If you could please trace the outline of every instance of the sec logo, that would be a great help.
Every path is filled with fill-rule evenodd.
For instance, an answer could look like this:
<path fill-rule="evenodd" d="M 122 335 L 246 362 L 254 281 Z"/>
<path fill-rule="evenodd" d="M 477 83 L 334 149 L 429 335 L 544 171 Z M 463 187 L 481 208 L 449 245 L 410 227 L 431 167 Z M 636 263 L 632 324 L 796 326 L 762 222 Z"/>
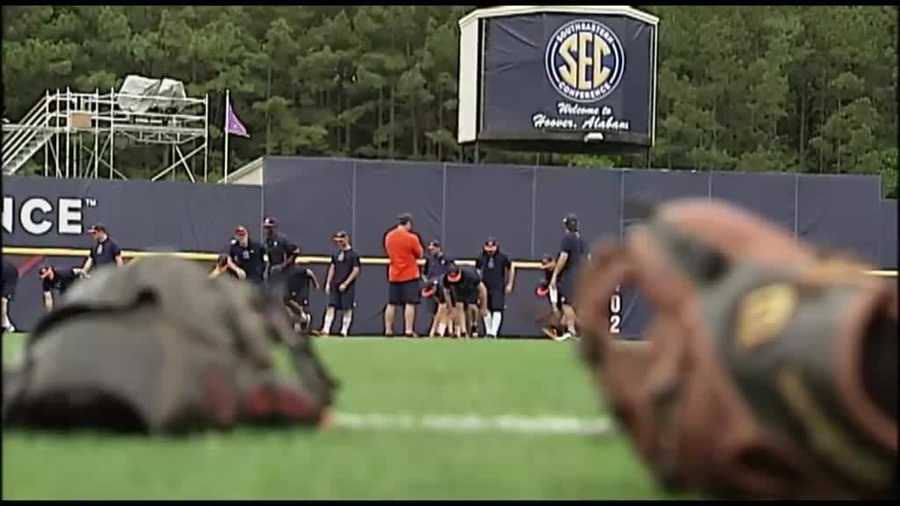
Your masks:
<path fill-rule="evenodd" d="M 594 102 L 604 98 L 614 91 L 621 80 L 625 67 L 625 54 L 619 39 L 608 27 L 594 20 L 579 19 L 566 23 L 555 32 L 547 43 L 545 58 L 545 66 L 550 83 L 560 95 L 575 102 L 584 103 Z"/>

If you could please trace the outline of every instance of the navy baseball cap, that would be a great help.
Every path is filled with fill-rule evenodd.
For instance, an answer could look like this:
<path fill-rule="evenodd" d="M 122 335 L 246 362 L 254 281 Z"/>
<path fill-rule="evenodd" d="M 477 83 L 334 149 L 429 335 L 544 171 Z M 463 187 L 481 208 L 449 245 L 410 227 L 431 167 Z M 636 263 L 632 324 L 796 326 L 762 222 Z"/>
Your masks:
<path fill-rule="evenodd" d="M 441 247 L 441 244 L 439 240 L 435 239 L 434 239 L 430 241 L 428 245 L 430 247 Z"/>
<path fill-rule="evenodd" d="M 88 233 L 92 234 L 101 231 L 105 233 L 107 232 L 106 226 L 101 223 L 96 223 L 88 229 Z"/>
<path fill-rule="evenodd" d="M 491 236 L 485 241 L 484 245 L 487 246 L 496 246 L 498 245 L 498 241 L 492 236 Z"/>
<path fill-rule="evenodd" d="M 263 222 L 263 227 L 270 228 L 279 226 L 277 220 L 273 217 L 266 217 Z"/>
<path fill-rule="evenodd" d="M 343 230 L 340 230 L 333 235 L 333 239 L 342 238 L 347 238 L 348 236 L 347 232 Z"/>

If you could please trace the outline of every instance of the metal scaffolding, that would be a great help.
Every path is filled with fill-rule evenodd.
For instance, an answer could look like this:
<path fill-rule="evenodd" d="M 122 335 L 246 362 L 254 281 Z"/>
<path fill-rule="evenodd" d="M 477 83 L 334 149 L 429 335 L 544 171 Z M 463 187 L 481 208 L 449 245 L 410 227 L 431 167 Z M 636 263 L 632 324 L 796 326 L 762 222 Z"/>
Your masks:
<path fill-rule="evenodd" d="M 117 168 L 116 161 L 117 140 L 119 149 L 125 144 L 159 145 L 170 150 L 169 166 L 160 168 L 150 180 L 156 180 L 183 169 L 190 180 L 195 183 L 199 177 L 195 175 L 202 157 L 202 180 L 207 182 L 208 172 L 209 142 L 208 95 L 201 99 L 195 98 L 159 97 L 118 93 L 112 88 L 108 94 L 92 93 L 76 93 L 66 89 L 47 92 L 19 123 L 3 123 L 2 166 L 4 176 L 14 174 L 43 149 L 43 174 L 47 177 L 70 178 L 130 178 L 127 164 Z M 169 104 L 165 110 L 129 111 L 119 106 L 121 100 L 160 100 Z"/>

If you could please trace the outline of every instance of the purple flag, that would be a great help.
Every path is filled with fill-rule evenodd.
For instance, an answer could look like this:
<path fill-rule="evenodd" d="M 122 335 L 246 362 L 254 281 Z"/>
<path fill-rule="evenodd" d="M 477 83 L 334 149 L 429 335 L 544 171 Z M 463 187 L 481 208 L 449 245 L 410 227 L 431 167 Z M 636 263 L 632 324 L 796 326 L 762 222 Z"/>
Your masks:
<path fill-rule="evenodd" d="M 236 115 L 233 110 L 230 103 L 230 99 L 226 99 L 226 132 L 229 134 L 237 135 L 245 137 L 250 137 L 245 127 Z"/>

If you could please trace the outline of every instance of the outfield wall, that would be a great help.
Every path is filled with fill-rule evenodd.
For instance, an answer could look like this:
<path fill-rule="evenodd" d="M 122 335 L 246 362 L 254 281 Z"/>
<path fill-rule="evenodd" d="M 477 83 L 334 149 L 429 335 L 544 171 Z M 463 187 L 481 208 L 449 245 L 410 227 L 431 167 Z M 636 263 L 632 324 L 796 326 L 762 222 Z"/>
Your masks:
<path fill-rule="evenodd" d="M 474 258 L 489 234 L 499 239 L 501 250 L 515 260 L 536 260 L 544 253 L 557 253 L 562 233 L 561 219 L 566 212 L 578 213 L 586 241 L 617 237 L 641 215 L 629 202 L 656 203 L 679 197 L 709 197 L 727 200 L 765 216 L 789 232 L 821 245 L 846 249 L 885 269 L 896 269 L 896 201 L 881 200 L 879 177 L 851 175 L 823 176 L 778 173 L 688 172 L 498 165 L 472 165 L 323 158 L 269 157 L 264 162 L 263 206 L 266 214 L 278 216 L 284 233 L 300 238 L 308 251 L 326 252 L 332 248 L 330 238 L 334 231 L 344 228 L 352 235 L 354 246 L 363 256 L 383 256 L 382 235 L 401 211 L 413 213 L 416 229 L 425 242 L 438 237 L 451 257 Z M 387 297 L 386 266 L 363 267 L 355 330 L 362 332 L 380 332 L 382 307 Z M 534 334 L 533 316 L 536 301 L 531 292 L 541 276 L 537 271 L 517 270 L 517 288 L 509 300 L 503 331 L 512 334 Z M 623 333 L 638 334 L 647 318 L 645 307 L 633 293 L 623 292 Z"/>
<path fill-rule="evenodd" d="M 69 180 L 4 176 L 4 247 L 70 248 L 64 251 L 18 250 L 13 262 L 27 269 L 43 261 L 38 254 L 64 255 L 47 261 L 63 266 L 79 263 L 91 241 L 83 232 L 95 221 L 103 221 L 125 251 L 165 250 L 215 253 L 225 247 L 235 224 L 244 223 L 258 239 L 262 215 L 275 215 L 281 222 L 281 230 L 302 244 L 306 255 L 313 255 L 313 270 L 324 280 L 327 265 L 318 262 L 332 251 L 331 235 L 340 228 L 348 231 L 365 264 L 357 290 L 358 308 L 353 327 L 354 334 L 381 334 L 383 307 L 387 297 L 386 267 L 383 262 L 382 236 L 400 212 L 413 212 L 421 239 L 441 238 L 449 255 L 457 258 L 474 259 L 487 235 L 497 236 L 503 251 L 518 263 L 516 291 L 510 296 L 502 332 L 511 335 L 537 335 L 532 316 L 542 303 L 532 295 L 541 273 L 529 267 L 543 253 L 557 253 L 562 230 L 561 219 L 566 212 L 578 213 L 586 241 L 618 236 L 640 216 L 629 202 L 655 203 L 684 196 L 713 197 L 731 201 L 767 217 L 790 232 L 819 244 L 850 250 L 884 269 L 897 269 L 896 201 L 880 200 L 880 179 L 868 176 L 823 176 L 718 172 L 679 172 L 496 165 L 478 165 L 288 157 L 265 158 L 262 187 L 137 181 Z M 25 273 L 13 305 L 13 319 L 20 328 L 29 329 L 41 312 L 38 279 L 33 269 Z M 638 334 L 647 317 L 643 304 L 626 291 L 623 302 L 623 333 Z M 313 297 L 314 322 L 320 325 L 325 298 L 320 292 Z M 418 317 L 417 331 L 426 332 L 427 318 Z"/>
<path fill-rule="evenodd" d="M 42 313 L 40 282 L 37 276 L 37 267 L 45 262 L 64 268 L 82 264 L 92 240 L 85 232 L 92 225 L 99 222 L 106 225 L 112 238 L 125 250 L 211 252 L 221 250 L 238 222 L 251 228 L 260 224 L 262 191 L 257 187 L 172 182 L 128 181 L 93 179 L 65 179 L 11 176 L 3 175 L 3 243 L 5 255 L 10 247 L 39 248 L 25 255 L 16 255 L 11 259 L 22 271 L 11 313 L 15 325 L 22 329 L 30 329 Z M 61 249 L 54 252 L 45 248 Z"/>

